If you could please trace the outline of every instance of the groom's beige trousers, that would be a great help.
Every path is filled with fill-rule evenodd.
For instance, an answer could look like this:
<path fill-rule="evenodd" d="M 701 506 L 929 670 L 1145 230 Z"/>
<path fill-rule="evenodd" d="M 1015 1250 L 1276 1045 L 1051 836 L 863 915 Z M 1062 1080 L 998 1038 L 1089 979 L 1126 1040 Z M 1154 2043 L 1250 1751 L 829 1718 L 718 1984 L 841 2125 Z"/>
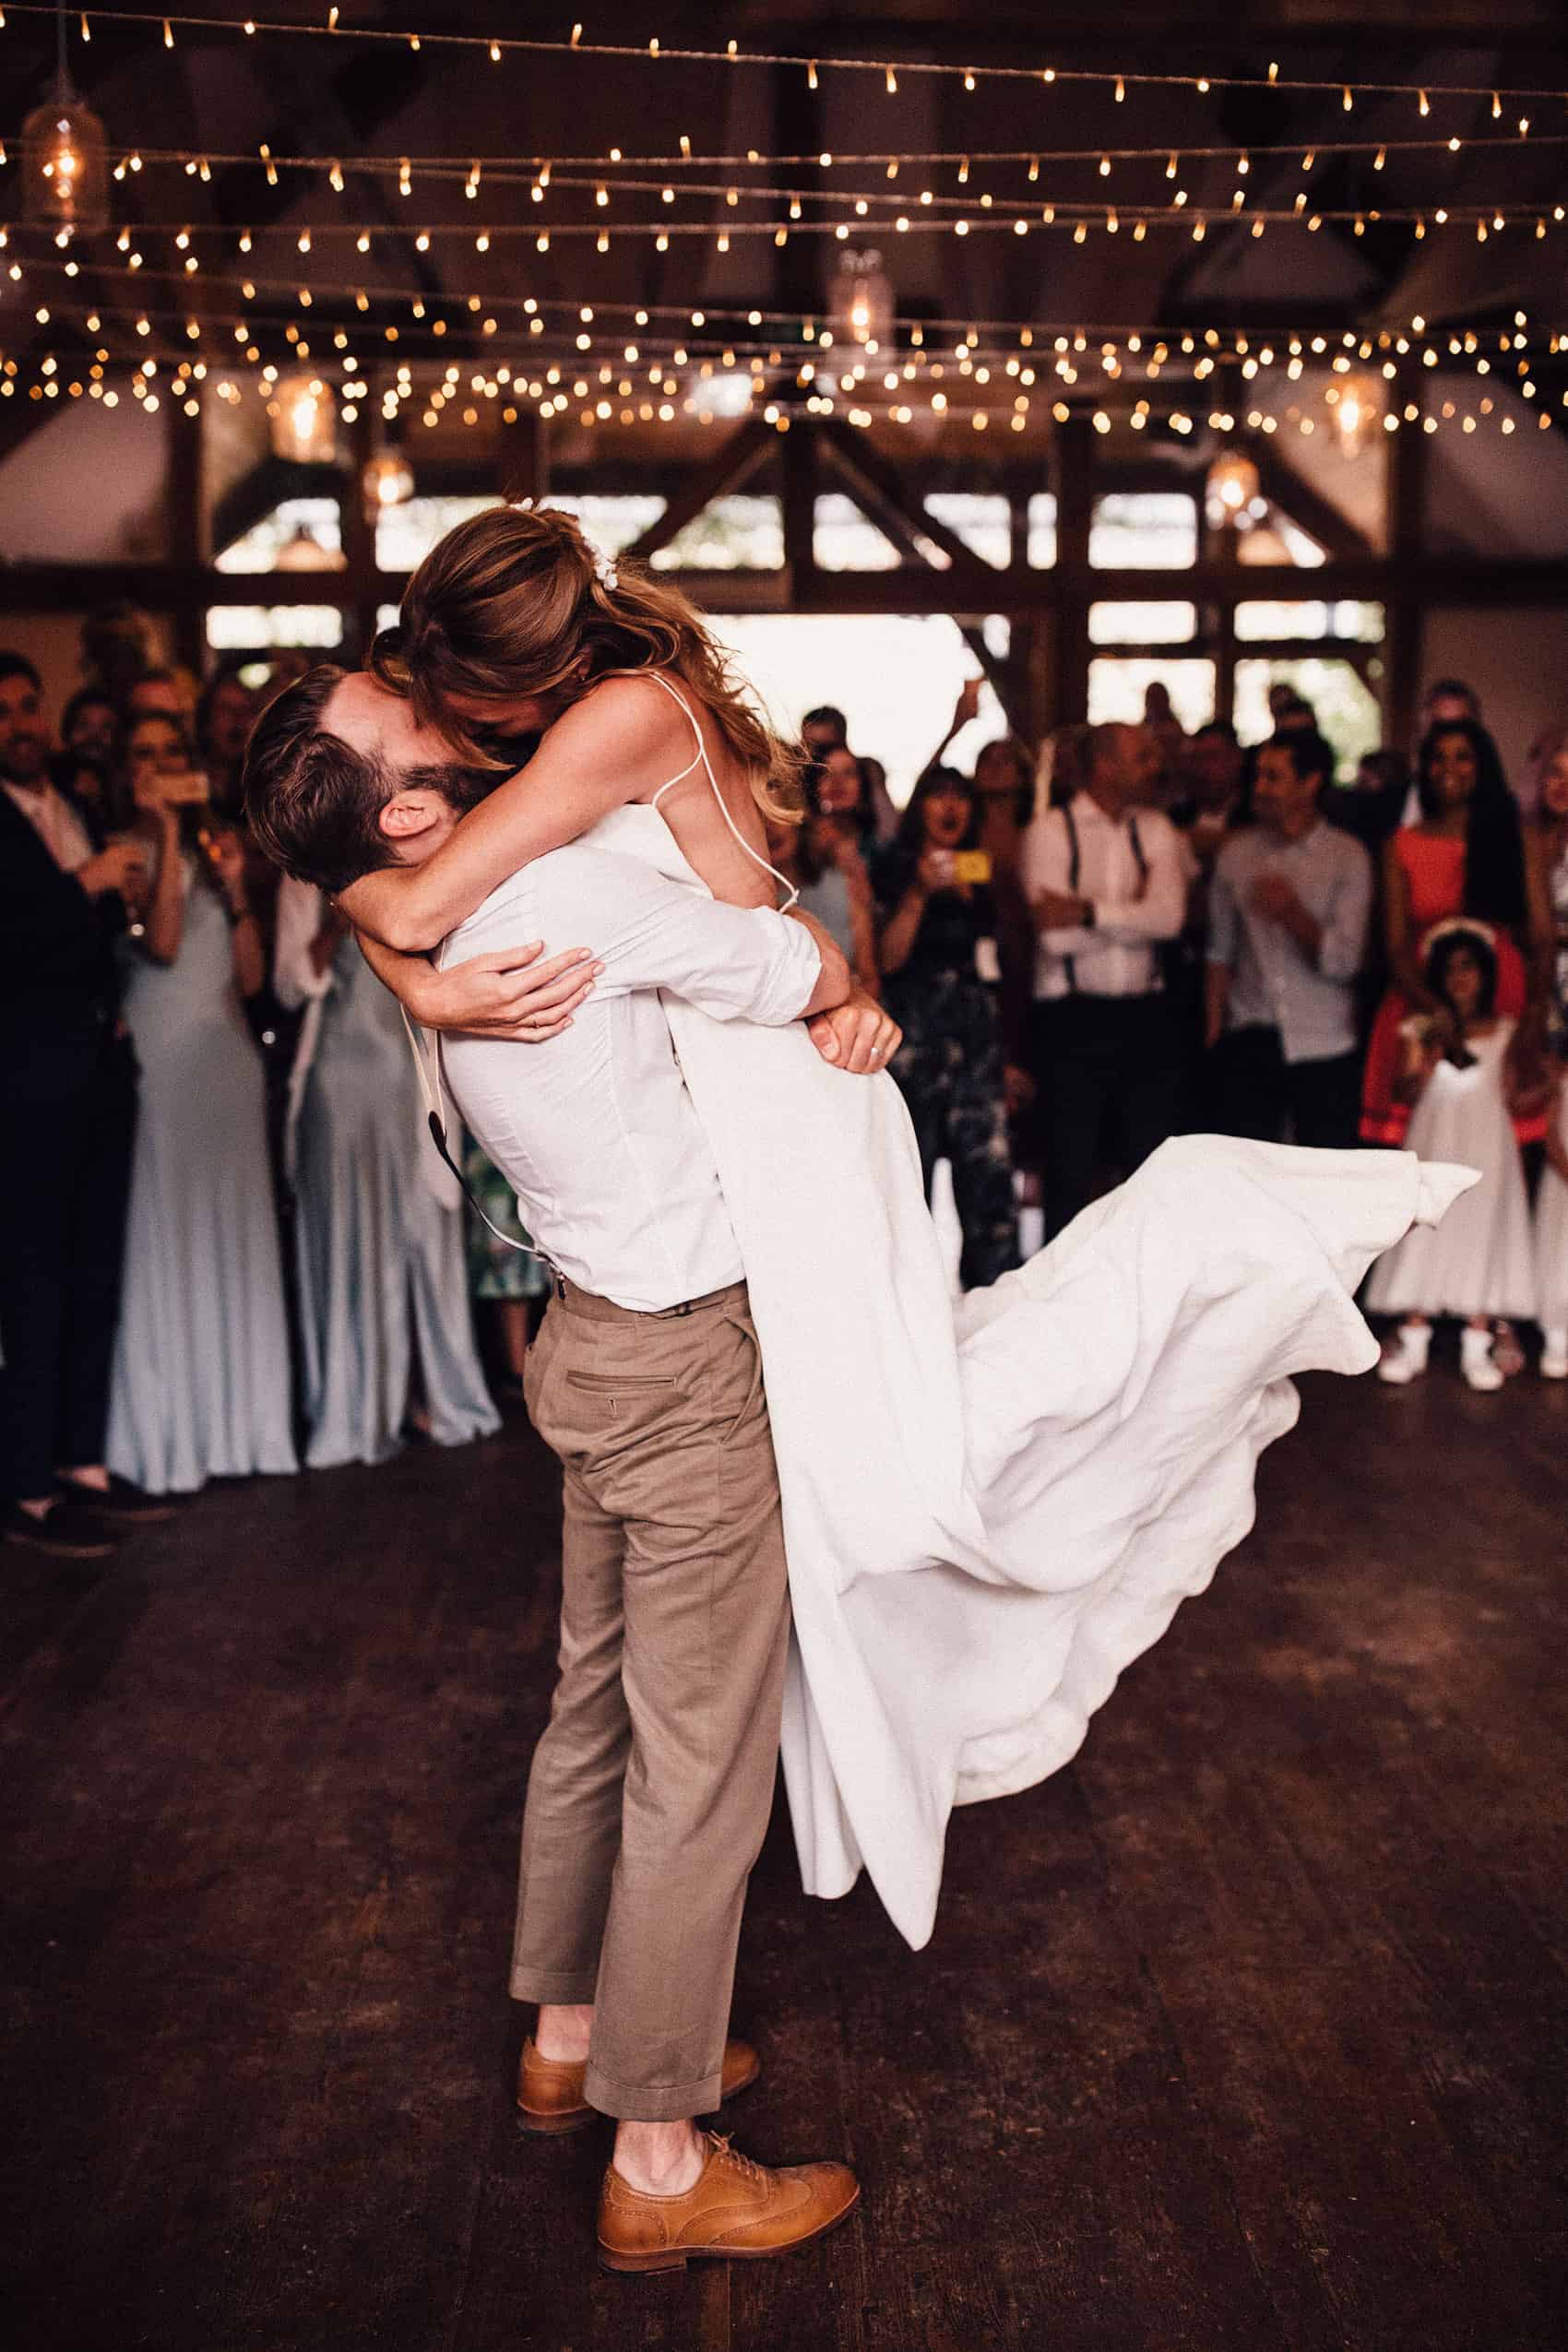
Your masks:
<path fill-rule="evenodd" d="M 586 2097 L 600 2111 L 624 2120 L 678 2120 L 717 2108 L 744 1891 L 770 1815 L 790 1616 L 778 1485 L 758 1345 L 743 1283 L 661 1313 L 637 1313 L 558 1282 L 525 1380 L 532 1421 L 564 1464 L 564 1519 L 559 1680 L 549 1725 L 534 1754 L 526 1806 L 511 1990 L 519 2001 L 596 2005 Z"/>

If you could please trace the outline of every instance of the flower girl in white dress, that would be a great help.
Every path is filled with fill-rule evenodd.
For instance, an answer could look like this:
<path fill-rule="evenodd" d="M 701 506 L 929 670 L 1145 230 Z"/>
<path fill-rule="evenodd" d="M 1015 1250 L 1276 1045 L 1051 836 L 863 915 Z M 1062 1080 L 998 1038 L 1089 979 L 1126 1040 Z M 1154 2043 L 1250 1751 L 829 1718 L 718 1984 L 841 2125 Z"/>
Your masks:
<path fill-rule="evenodd" d="M 1494 1015 L 1498 959 L 1492 932 L 1479 921 L 1458 919 L 1437 927 L 1428 945 L 1424 974 L 1427 985 L 1450 1016 L 1446 1023 L 1419 1018 L 1407 1025 L 1403 1087 L 1415 1103 L 1407 1146 L 1420 1157 L 1460 1162 L 1481 1170 L 1481 1181 L 1458 1202 L 1438 1229 L 1412 1230 L 1376 1265 L 1365 1297 L 1368 1309 L 1403 1319 L 1378 1369 L 1384 1382 L 1404 1385 L 1425 1372 L 1433 1315 L 1462 1316 L 1461 1369 L 1470 1387 L 1487 1392 L 1503 1387 L 1504 1376 L 1491 1354 L 1494 1319 L 1528 1318 L 1536 1313 L 1536 1282 L 1529 1208 L 1512 1114 L 1521 1086 L 1515 1023 Z"/>

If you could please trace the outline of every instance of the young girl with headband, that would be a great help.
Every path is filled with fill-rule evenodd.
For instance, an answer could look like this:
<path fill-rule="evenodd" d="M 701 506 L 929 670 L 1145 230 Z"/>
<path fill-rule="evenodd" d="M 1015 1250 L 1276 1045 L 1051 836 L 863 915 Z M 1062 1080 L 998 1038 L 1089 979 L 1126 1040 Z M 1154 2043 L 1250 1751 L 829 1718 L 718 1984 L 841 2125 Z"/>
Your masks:
<path fill-rule="evenodd" d="M 1493 1324 L 1503 1318 L 1529 1319 L 1537 1306 L 1530 1217 L 1514 1118 L 1525 1106 L 1533 1079 L 1515 1021 L 1498 1016 L 1499 962 L 1497 933 L 1491 926 L 1463 917 L 1439 924 L 1428 939 L 1421 978 L 1439 1013 L 1408 1019 L 1402 1029 L 1401 1097 L 1412 1106 L 1407 1146 L 1423 1158 L 1444 1158 L 1479 1170 L 1481 1181 L 1457 1203 L 1438 1230 L 1412 1231 L 1377 1263 L 1367 1289 L 1368 1310 L 1402 1318 L 1378 1374 L 1389 1384 L 1405 1385 L 1426 1371 L 1433 1315 L 1461 1316 L 1461 1370 L 1469 1387 L 1486 1392 L 1503 1387 L 1505 1374 L 1493 1355 Z"/>
<path fill-rule="evenodd" d="M 800 758 L 776 738 L 732 678 L 727 658 L 692 605 L 673 587 L 597 556 L 570 514 L 524 502 L 475 516 L 449 533 L 412 576 L 396 629 L 378 640 L 370 666 L 474 764 L 516 771 L 467 816 L 427 864 L 365 875 L 339 901 L 359 930 L 404 953 L 432 949 L 521 865 L 577 837 L 618 808 L 639 802 L 659 809 L 686 861 L 717 897 L 744 906 L 789 904 L 794 895 L 766 858 L 766 818 L 798 817 Z"/>

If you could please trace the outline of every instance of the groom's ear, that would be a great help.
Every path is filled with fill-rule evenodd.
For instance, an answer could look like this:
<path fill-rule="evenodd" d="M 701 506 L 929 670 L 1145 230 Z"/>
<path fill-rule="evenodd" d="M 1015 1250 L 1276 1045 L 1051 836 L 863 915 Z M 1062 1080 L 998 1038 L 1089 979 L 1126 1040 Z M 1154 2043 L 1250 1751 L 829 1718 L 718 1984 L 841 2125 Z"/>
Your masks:
<path fill-rule="evenodd" d="M 376 823 L 384 836 L 392 840 L 410 840 L 428 831 L 437 821 L 440 813 L 434 796 L 428 791 L 416 790 L 396 793 L 381 807 Z"/>

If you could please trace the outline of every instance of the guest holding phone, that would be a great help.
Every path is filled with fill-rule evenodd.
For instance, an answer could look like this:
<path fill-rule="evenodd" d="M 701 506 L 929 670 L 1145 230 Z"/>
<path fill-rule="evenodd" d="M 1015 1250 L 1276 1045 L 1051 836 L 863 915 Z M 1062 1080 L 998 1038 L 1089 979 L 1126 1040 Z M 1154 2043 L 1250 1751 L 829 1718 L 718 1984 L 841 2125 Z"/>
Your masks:
<path fill-rule="evenodd" d="M 156 868 L 139 941 L 134 942 L 125 1006 L 141 1072 L 142 1109 L 132 1176 L 125 1289 L 113 1376 L 107 1458 L 113 1470 L 156 1494 L 193 1491 L 212 1476 L 292 1470 L 287 1335 L 278 1236 L 267 1151 L 263 1071 L 241 1006 L 266 977 L 262 944 L 245 893 L 244 849 L 233 832 L 213 821 L 206 777 L 193 767 L 182 726 L 164 713 L 149 713 L 131 724 L 125 749 L 132 795 L 155 848 Z"/>
<path fill-rule="evenodd" d="M 904 1029 L 904 1040 L 890 1066 L 908 1103 L 916 1132 L 928 1199 L 937 1160 L 949 1160 L 963 1240 L 960 1277 L 966 1288 L 987 1285 L 1017 1264 L 1017 1223 L 1008 1127 L 1010 1070 L 1004 1046 L 996 904 L 991 856 L 973 846 L 979 814 L 971 786 L 956 770 L 933 766 L 918 782 L 896 839 L 880 860 L 875 877 L 882 915 L 879 945 L 886 1008 Z"/>

